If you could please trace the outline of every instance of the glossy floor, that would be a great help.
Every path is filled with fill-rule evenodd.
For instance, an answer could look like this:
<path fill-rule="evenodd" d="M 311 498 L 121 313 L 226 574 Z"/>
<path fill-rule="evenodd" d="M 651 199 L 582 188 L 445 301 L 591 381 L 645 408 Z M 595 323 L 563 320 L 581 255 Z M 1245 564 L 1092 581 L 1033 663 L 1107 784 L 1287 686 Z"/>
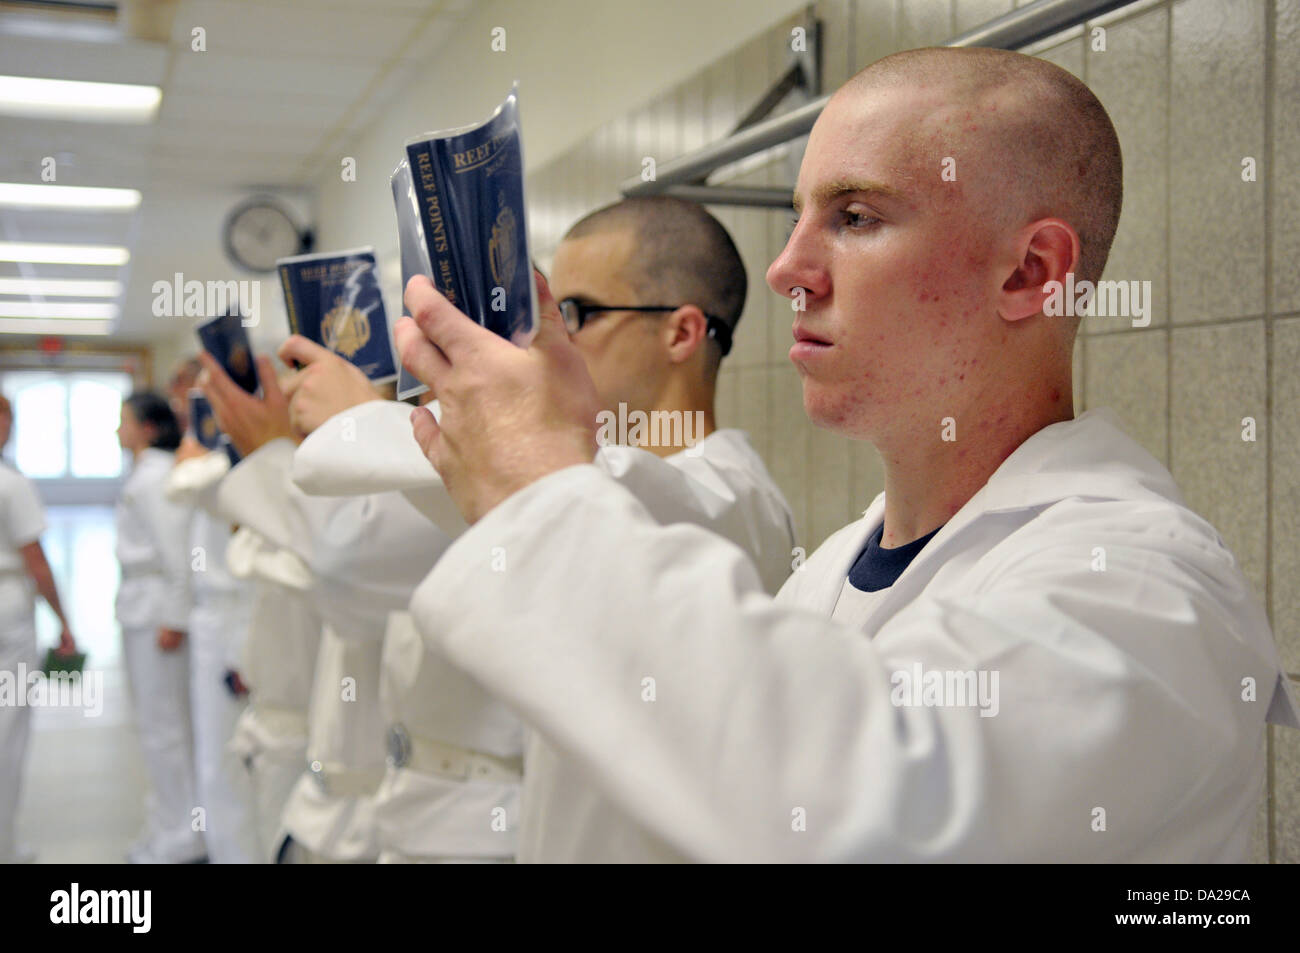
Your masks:
<path fill-rule="evenodd" d="M 80 647 L 88 653 L 86 670 L 102 678 L 102 711 L 90 716 L 84 706 L 36 708 L 18 825 L 22 845 L 33 850 L 39 863 L 120 863 L 143 823 L 146 776 L 132 717 L 113 606 L 118 580 L 118 567 L 113 555 L 114 527 L 111 507 L 50 507 L 43 542 Z M 38 612 L 38 635 L 41 653 L 57 639 L 57 622 L 44 606 Z"/>

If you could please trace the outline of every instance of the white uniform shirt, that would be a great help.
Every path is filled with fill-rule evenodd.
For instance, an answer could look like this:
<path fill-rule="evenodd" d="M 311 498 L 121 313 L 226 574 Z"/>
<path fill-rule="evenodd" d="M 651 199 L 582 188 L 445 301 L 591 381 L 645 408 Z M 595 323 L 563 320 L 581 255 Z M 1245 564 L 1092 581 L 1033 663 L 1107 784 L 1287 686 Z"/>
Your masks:
<path fill-rule="evenodd" d="M 303 776 L 285 811 L 286 825 L 294 837 L 312 850 L 338 858 L 371 856 L 379 851 L 369 802 L 385 770 L 387 724 L 380 707 L 380 665 L 389 612 L 406 608 L 410 592 L 442 549 L 437 533 L 398 493 L 359 497 L 310 497 L 298 490 L 288 479 L 295 449 L 289 440 L 273 440 L 237 465 L 222 483 L 218 496 L 223 512 L 242 525 L 251 526 L 272 543 L 297 555 L 310 570 L 310 598 L 325 624 L 312 692 L 309 760 L 321 763 L 324 777 L 350 775 L 346 795 L 324 792 L 313 777 Z"/>
<path fill-rule="evenodd" d="M 742 551 L 692 526 L 658 527 L 635 497 L 593 466 L 575 466 L 549 476 L 494 508 L 444 555 L 411 603 L 421 633 L 518 711 L 623 814 L 620 833 L 606 835 L 621 859 L 952 861 L 1240 861 L 1246 857 L 1263 780 L 1266 718 L 1297 724 L 1264 612 L 1214 529 L 1183 505 L 1169 473 L 1101 412 L 1046 427 L 1021 445 L 915 558 L 860 628 L 835 624 L 830 617 L 849 569 L 883 512 L 883 499 L 817 550 L 772 601 Z M 925 672 L 999 672 L 998 714 L 970 705 L 895 702 L 898 675 Z M 488 543 L 508 548 L 512 573 L 492 573 L 479 556 Z M 642 680 L 655 678 L 655 702 L 642 700 Z"/>
<path fill-rule="evenodd" d="M 380 693 L 386 726 L 400 726 L 415 745 L 428 741 L 509 761 L 523 758 L 523 731 L 516 717 L 465 674 L 425 648 L 405 611 L 412 592 L 451 539 L 411 507 L 420 499 L 425 515 L 433 504 L 454 527 L 454 504 L 436 499 L 446 495 L 410 434 L 410 405 L 377 400 L 343 412 L 316 429 L 294 454 L 293 475 L 298 488 L 327 497 L 353 495 L 352 518 L 332 520 L 327 546 L 320 546 L 312 567 L 322 575 L 320 595 L 333 618 L 358 625 L 378 610 L 389 612 L 384 638 Z M 381 848 L 416 857 L 514 857 L 517 848 L 519 784 L 503 780 L 467 780 L 390 766 L 373 801 Z M 507 829 L 493 822 L 503 810 Z M 386 749 L 380 746 L 373 755 L 382 760 Z"/>
<path fill-rule="evenodd" d="M 631 489 L 660 523 L 689 522 L 705 525 L 740 544 L 757 559 L 765 586 L 775 592 L 790 571 L 793 537 L 791 516 L 782 496 L 742 432 L 721 429 L 691 449 L 663 459 L 638 448 L 606 447 L 597 455 L 597 465 Z M 401 489 L 422 512 L 452 533 L 459 533 L 454 505 L 410 434 L 409 405 L 376 401 L 338 415 L 305 440 L 295 458 L 295 481 L 310 492 L 333 493 Z M 386 648 L 385 682 L 394 716 L 417 734 L 497 753 L 516 719 L 474 681 L 449 664 L 435 644 L 420 645 L 404 620 L 395 619 Z M 397 848 L 426 855 L 487 849 L 502 839 L 482 826 L 492 805 L 506 803 L 507 791 L 485 784 L 457 785 L 413 771 L 390 771 L 377 806 L 381 826 Z M 584 843 L 604 840 L 611 808 L 537 734 L 529 733 L 518 844 L 520 860 L 555 859 L 582 852 Z M 356 451 L 343 456 L 337 452 L 346 431 Z M 512 572 L 507 551 L 502 572 Z"/>
<path fill-rule="evenodd" d="M 232 640 L 228 666 L 238 670 L 254 702 L 244 721 L 254 717 L 257 709 L 273 710 L 288 716 L 300 714 L 301 729 L 290 734 L 305 734 L 306 714 L 322 624 L 308 597 L 312 579 L 304 562 L 292 552 L 277 547 L 247 525 L 230 534 L 228 530 L 233 520 L 220 507 L 219 486 L 231 467 L 225 451 L 214 451 L 179 463 L 171 470 L 166 487 L 167 499 L 197 508 L 204 541 L 206 571 L 195 587 L 208 586 L 211 593 L 222 598 L 246 598 L 250 602 L 248 627 L 242 640 Z M 293 723 L 294 717 L 278 718 L 277 724 Z"/>
<path fill-rule="evenodd" d="M 173 453 L 149 447 L 139 454 L 125 483 L 117 507 L 116 553 L 122 576 L 116 604 L 117 619 L 124 628 L 169 628 L 184 631 L 187 627 L 192 598 L 189 589 L 190 565 L 190 525 L 193 513 L 190 507 L 176 504 L 165 498 L 164 491 L 174 460 Z"/>
<path fill-rule="evenodd" d="M 25 632 L 33 625 L 34 590 L 20 549 L 39 539 L 45 528 L 44 509 L 31 481 L 6 463 L 0 460 L 0 627 L 0 639 L 4 639 L 7 629 L 17 626 Z"/>

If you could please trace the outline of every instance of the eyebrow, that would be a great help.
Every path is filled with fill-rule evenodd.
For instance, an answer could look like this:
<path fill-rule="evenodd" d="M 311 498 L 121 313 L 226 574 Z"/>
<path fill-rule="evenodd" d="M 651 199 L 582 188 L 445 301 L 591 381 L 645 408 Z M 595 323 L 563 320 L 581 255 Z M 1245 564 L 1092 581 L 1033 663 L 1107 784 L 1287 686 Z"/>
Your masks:
<path fill-rule="evenodd" d="M 904 198 L 903 193 L 894 187 L 871 180 L 833 180 L 817 186 L 813 191 L 811 197 L 813 205 L 825 205 L 845 195 L 852 194 L 861 194 L 889 200 L 900 200 Z M 791 200 L 796 212 L 802 207 L 797 190 Z"/>

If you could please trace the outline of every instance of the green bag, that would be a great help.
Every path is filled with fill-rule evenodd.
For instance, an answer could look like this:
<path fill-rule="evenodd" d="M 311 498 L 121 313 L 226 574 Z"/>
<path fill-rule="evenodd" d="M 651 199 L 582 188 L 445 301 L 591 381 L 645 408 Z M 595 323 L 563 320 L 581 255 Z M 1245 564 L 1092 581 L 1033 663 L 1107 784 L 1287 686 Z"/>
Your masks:
<path fill-rule="evenodd" d="M 70 673 L 74 672 L 79 673 L 83 671 L 86 658 L 86 653 L 78 652 L 65 655 L 58 653 L 55 647 L 51 647 L 46 654 L 44 666 L 44 671 L 47 676 L 55 673 L 66 672 Z"/>

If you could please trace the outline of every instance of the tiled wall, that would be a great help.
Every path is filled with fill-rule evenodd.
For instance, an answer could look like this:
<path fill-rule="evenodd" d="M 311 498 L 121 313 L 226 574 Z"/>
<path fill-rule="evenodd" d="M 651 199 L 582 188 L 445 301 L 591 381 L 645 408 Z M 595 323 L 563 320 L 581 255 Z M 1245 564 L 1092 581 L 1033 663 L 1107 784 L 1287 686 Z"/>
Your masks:
<path fill-rule="evenodd" d="M 1125 160 L 1124 210 L 1105 278 L 1151 280 L 1154 304 L 1150 327 L 1135 330 L 1123 319 L 1086 319 L 1075 353 L 1076 410 L 1109 405 L 1150 452 L 1170 466 L 1190 505 L 1218 527 L 1269 610 L 1288 672 L 1300 674 L 1300 384 L 1294 371 L 1300 362 L 1300 240 L 1300 0 L 1139 0 L 1113 14 L 1024 50 L 1047 58 L 1085 80 L 1107 107 L 1119 132 Z M 750 272 L 750 296 L 733 351 L 722 370 L 718 403 L 721 424 L 746 428 L 793 506 L 801 544 L 810 549 L 858 514 L 882 488 L 882 472 L 874 449 L 810 427 L 802 411 L 798 379 L 785 356 L 790 341 L 791 307 L 766 289 L 763 273 L 785 243 L 790 215 L 780 211 L 713 208 L 736 240 Z M 529 179 L 535 236 L 545 265 L 564 230 L 582 214 L 617 198 L 618 183 L 640 173 L 645 155 L 661 163 L 726 135 L 786 67 L 793 18 L 736 50 L 721 46 L 715 65 L 598 132 Z M 1012 0 L 823 0 L 813 8 L 824 24 L 824 86 L 829 91 L 870 61 L 895 50 L 935 44 L 1012 9 Z M 1300 731 L 1271 727 L 1267 798 L 1261 806 L 1254 855 L 1256 861 L 1300 862 Z M 735 184 L 791 186 L 802 143 L 731 171 Z M 1241 180 L 1245 156 L 1256 161 L 1257 181 Z M 1256 420 L 1256 441 L 1242 440 L 1244 417 Z M 1094 51 L 1093 28 L 1105 29 L 1105 51 Z"/>

